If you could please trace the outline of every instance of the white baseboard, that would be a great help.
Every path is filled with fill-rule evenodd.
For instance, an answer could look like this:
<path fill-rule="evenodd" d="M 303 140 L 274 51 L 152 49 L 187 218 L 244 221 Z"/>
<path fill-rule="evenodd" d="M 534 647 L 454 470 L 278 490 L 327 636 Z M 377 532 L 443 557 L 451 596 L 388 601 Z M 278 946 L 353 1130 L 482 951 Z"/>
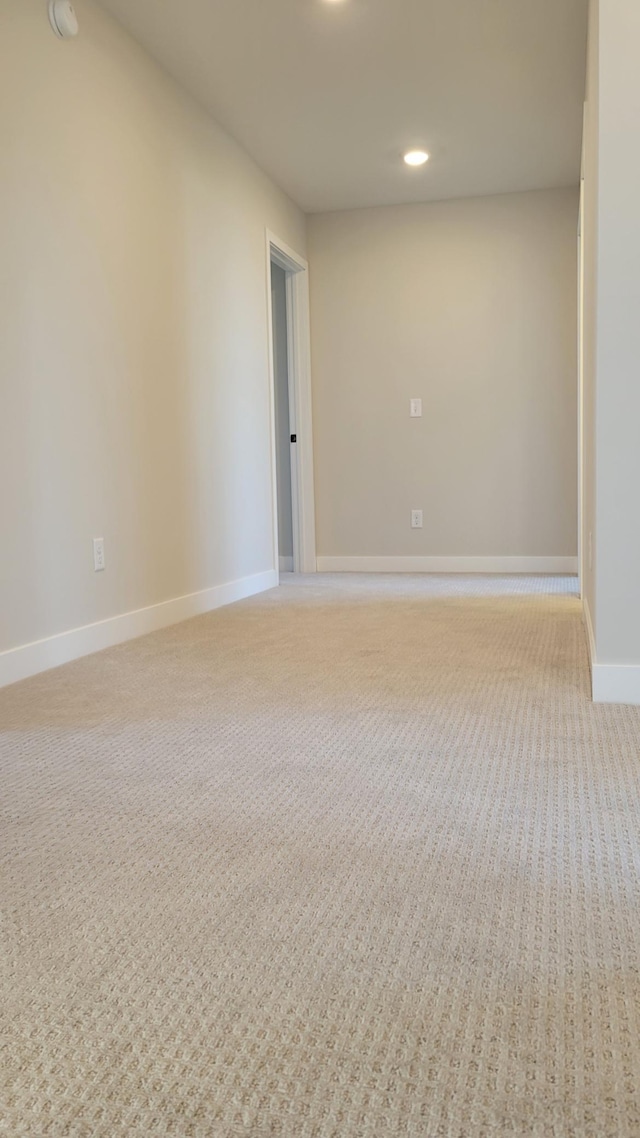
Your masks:
<path fill-rule="evenodd" d="M 578 561 L 577 557 L 424 557 L 317 557 L 318 572 L 402 573 L 431 573 L 518 574 L 548 574 L 575 575 L 578 571 Z"/>
<path fill-rule="evenodd" d="M 278 572 L 273 570 L 248 577 L 82 627 L 0 653 L 0 688 L 79 658 L 235 602 L 278 586 Z"/>
<path fill-rule="evenodd" d="M 583 612 L 588 642 L 592 681 L 592 696 L 594 703 L 621 704 L 640 706 L 640 665 L 626 665 L 597 663 L 596 646 L 592 619 L 587 599 L 583 598 Z"/>
<path fill-rule="evenodd" d="M 592 620 L 589 605 L 586 596 L 583 596 L 582 601 L 583 617 L 587 636 L 589 659 L 593 678 L 593 670 L 596 665 L 596 655 L 595 638 Z"/>
<path fill-rule="evenodd" d="M 612 665 L 594 663 L 592 667 L 592 690 L 594 703 L 613 704 L 622 704 L 640 706 L 640 665 Z"/>
<path fill-rule="evenodd" d="M 279 568 L 280 572 L 294 572 L 294 561 L 293 556 L 279 556 Z"/>

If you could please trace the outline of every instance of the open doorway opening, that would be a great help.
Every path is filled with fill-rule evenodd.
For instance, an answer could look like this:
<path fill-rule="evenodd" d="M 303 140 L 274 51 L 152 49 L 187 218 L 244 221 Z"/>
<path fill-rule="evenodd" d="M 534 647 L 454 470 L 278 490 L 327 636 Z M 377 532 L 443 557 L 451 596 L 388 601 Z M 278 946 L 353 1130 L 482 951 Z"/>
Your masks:
<path fill-rule="evenodd" d="M 279 571 L 284 572 L 294 572 L 293 513 L 292 484 L 296 474 L 295 454 L 291 450 L 297 445 L 297 437 L 292 428 L 292 418 L 290 412 L 286 282 L 286 271 L 273 260 L 271 266 L 271 286 L 275 428 Z"/>
<path fill-rule="evenodd" d="M 275 567 L 282 572 L 310 573 L 316 570 L 309 320 L 308 264 L 276 237 L 267 232 L 267 252 L 272 428 L 273 520 Z"/>

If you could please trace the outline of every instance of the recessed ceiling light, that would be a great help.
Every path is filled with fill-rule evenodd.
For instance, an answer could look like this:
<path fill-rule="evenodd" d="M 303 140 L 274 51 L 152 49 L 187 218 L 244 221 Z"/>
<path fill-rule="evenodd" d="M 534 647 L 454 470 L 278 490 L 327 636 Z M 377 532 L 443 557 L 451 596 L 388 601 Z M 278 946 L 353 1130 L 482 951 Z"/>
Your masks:
<path fill-rule="evenodd" d="M 426 151 L 420 150 L 413 150 L 408 152 L 404 156 L 404 162 L 411 167 L 420 167 L 429 161 L 429 155 Z"/>

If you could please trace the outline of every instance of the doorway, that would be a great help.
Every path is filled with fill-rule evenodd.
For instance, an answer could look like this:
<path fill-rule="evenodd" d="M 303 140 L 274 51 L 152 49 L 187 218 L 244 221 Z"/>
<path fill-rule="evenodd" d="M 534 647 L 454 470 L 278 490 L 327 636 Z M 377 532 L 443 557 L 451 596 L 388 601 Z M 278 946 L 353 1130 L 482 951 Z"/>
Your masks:
<path fill-rule="evenodd" d="M 271 395 L 274 562 L 278 572 L 312 573 L 316 570 L 309 324 L 308 264 L 272 234 L 267 233 L 268 311 Z"/>
<path fill-rule="evenodd" d="M 297 437 L 292 428 L 292 418 L 290 412 L 286 286 L 286 271 L 273 260 L 271 266 L 271 288 L 276 452 L 276 468 L 279 572 L 294 572 L 293 516 L 292 483 L 296 474 L 293 447 L 297 446 Z"/>

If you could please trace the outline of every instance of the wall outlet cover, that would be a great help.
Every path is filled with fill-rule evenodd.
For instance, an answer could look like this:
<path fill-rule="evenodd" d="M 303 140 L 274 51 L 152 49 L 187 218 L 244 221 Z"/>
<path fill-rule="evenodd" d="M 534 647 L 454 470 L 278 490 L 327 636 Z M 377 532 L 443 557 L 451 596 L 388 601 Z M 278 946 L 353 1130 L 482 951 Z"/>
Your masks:
<path fill-rule="evenodd" d="M 93 538 L 94 571 L 100 572 L 105 570 L 105 557 L 104 538 Z"/>

